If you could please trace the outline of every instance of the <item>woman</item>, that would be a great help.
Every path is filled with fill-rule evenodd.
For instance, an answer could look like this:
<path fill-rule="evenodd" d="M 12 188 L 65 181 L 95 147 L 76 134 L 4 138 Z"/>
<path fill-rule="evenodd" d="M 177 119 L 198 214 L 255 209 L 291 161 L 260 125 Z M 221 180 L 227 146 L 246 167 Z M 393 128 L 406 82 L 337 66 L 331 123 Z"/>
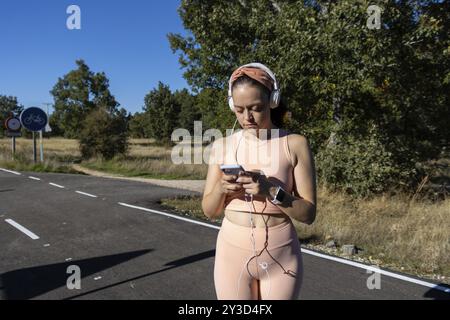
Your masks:
<path fill-rule="evenodd" d="M 233 73 L 229 82 L 229 104 L 243 130 L 224 138 L 215 141 L 211 149 L 209 166 L 202 203 L 204 214 L 211 219 L 218 219 L 224 212 L 224 218 L 218 235 L 214 269 L 214 277 L 216 293 L 219 300 L 228 299 L 259 300 L 264 299 L 298 299 L 303 275 L 301 249 L 291 218 L 310 225 L 315 220 L 316 208 L 316 192 L 314 160 L 307 140 L 303 135 L 289 134 L 273 123 L 280 100 L 279 86 L 273 73 L 265 66 L 259 63 L 252 63 L 238 68 Z M 220 164 L 240 164 L 245 171 L 235 175 L 225 175 L 220 168 Z M 259 156 L 257 161 L 250 161 L 253 155 Z M 265 154 L 261 154 L 261 147 L 265 147 Z M 269 148 L 271 153 L 267 154 Z"/>

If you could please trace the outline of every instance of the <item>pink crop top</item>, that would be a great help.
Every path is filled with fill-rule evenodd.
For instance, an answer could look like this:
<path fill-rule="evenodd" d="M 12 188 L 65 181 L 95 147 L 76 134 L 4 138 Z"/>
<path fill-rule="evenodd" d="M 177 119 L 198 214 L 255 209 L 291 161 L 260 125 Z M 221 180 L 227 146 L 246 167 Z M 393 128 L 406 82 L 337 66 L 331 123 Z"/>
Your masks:
<path fill-rule="evenodd" d="M 213 154 L 213 162 L 220 164 L 240 164 L 247 171 L 259 171 L 263 174 L 273 183 L 280 186 L 288 193 L 292 193 L 294 179 L 290 153 L 287 141 L 288 135 L 288 131 L 281 129 L 272 129 L 271 139 L 266 139 L 263 136 L 259 138 L 244 130 L 240 130 L 232 135 L 228 136 L 222 140 L 223 144 L 214 146 L 212 150 Z M 246 202 L 245 194 L 238 196 L 227 196 L 225 200 L 225 209 L 240 211 L 250 211 L 249 203 Z M 253 212 L 264 213 L 282 213 L 281 209 L 277 206 L 273 204 L 267 199 L 262 200 L 253 198 Z M 247 196 L 247 201 L 251 198 Z"/>

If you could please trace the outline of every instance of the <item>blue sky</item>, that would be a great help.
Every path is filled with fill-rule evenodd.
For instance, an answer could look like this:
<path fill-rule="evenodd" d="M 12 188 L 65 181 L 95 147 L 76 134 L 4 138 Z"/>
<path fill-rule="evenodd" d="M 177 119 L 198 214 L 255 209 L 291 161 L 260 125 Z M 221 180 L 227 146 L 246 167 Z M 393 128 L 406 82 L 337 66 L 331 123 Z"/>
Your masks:
<path fill-rule="evenodd" d="M 110 81 L 110 90 L 122 107 L 131 112 L 141 111 L 145 95 L 161 81 L 169 85 L 172 90 L 188 88 L 178 62 L 178 54 L 173 54 L 166 36 L 169 32 L 186 34 L 177 10 L 181 0 L 109 0 L 41 0 L 37 1 L 11 0 L 0 0 L 0 94 L 16 96 L 25 107 L 36 106 L 43 107 L 44 102 L 54 102 L 49 92 L 59 78 L 75 67 L 75 59 L 83 58 L 93 72 L 104 71 Z M 72 4 L 78 5 L 81 10 L 81 30 L 67 30 L 66 21 L 69 16 L 66 12 L 67 7 Z"/>

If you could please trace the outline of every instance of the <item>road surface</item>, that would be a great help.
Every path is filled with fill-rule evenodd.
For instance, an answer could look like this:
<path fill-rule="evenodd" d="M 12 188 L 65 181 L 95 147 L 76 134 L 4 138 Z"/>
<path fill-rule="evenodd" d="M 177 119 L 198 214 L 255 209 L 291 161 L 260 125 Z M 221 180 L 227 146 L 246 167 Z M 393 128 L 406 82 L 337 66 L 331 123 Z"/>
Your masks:
<path fill-rule="evenodd" d="M 218 225 L 189 218 L 181 219 L 158 204 L 158 199 L 178 195 L 192 195 L 196 192 L 169 188 L 138 182 L 78 175 L 22 172 L 0 170 L 0 299 L 161 299 L 190 300 L 197 299 L 216 300 L 213 278 L 215 247 Z M 414 282 L 389 276 L 381 275 L 381 288 L 370 290 L 367 286 L 367 278 L 372 275 L 364 269 L 303 252 L 305 275 L 300 299 L 450 299 L 450 294 Z M 66 284 L 73 273 L 66 270 L 73 265 L 79 267 L 81 278 L 81 289 L 69 289 Z"/>

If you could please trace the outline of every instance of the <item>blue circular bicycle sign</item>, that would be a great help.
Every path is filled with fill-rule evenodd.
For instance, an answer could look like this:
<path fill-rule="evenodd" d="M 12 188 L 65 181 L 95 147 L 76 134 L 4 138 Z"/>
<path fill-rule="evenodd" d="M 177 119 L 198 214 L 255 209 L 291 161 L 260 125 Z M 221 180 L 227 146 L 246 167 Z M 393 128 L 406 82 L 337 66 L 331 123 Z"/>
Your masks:
<path fill-rule="evenodd" d="M 35 132 L 40 131 L 45 128 L 47 124 L 48 118 L 46 113 L 41 109 L 37 107 L 31 107 L 27 109 L 26 109 L 22 112 L 20 116 L 20 120 L 23 126 L 27 129 Z"/>

